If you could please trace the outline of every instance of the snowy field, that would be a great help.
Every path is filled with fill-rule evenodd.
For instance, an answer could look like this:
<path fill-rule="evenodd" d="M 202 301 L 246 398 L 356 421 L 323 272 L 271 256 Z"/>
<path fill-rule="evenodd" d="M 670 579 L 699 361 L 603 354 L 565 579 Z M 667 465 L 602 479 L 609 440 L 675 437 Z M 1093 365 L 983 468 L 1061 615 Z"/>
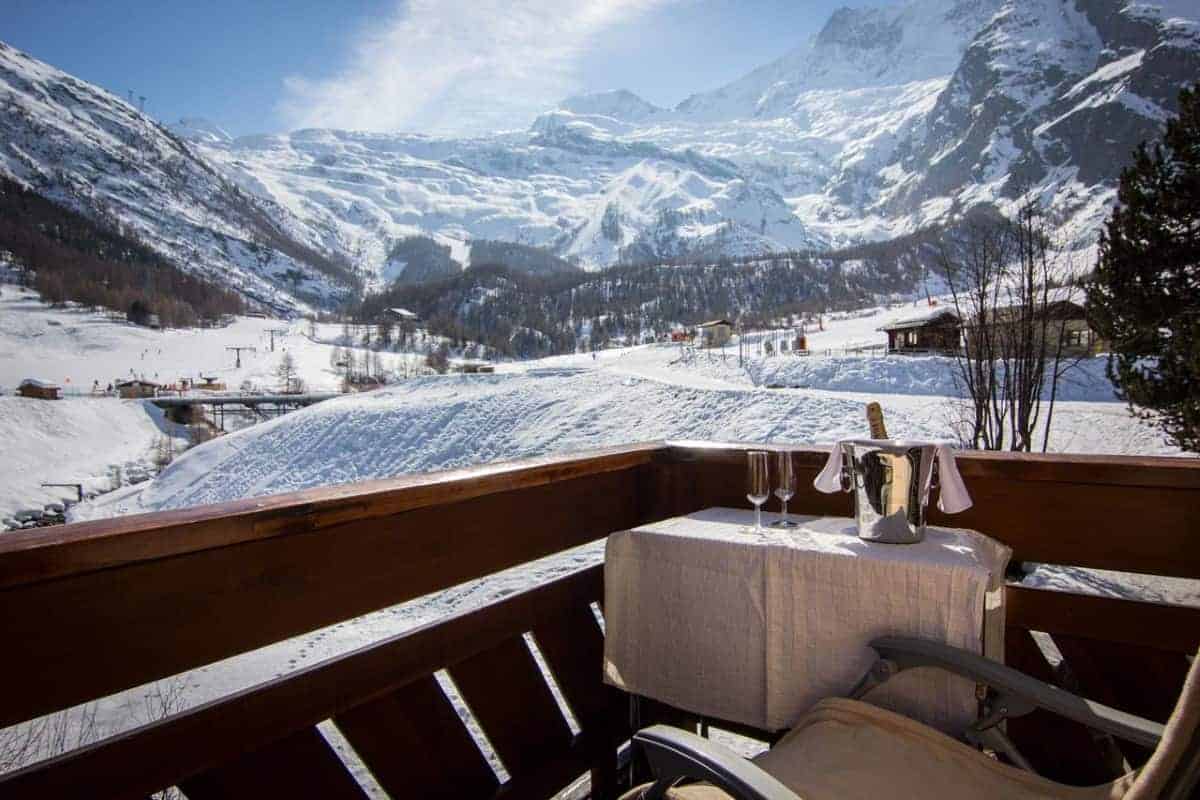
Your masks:
<path fill-rule="evenodd" d="M 341 381 L 330 363 L 330 355 L 340 336 L 340 326 L 319 325 L 316 340 L 308 338 L 308 323 L 255 318 L 239 318 L 227 327 L 212 329 L 154 330 L 110 319 L 108 315 L 76 308 L 56 309 L 41 303 L 36 293 L 8 284 L 0 284 L 0 392 L 10 394 L 22 379 L 33 377 L 60 384 L 67 393 L 89 393 L 96 381 L 102 389 L 112 381 L 136 377 L 165 384 L 212 375 L 234 392 L 245 382 L 271 389 L 280 383 L 274 372 L 284 352 L 291 354 L 310 391 L 334 391 Z M 383 354 L 384 362 L 390 367 L 403 357 L 399 354 Z M 254 348 L 241 352 L 241 367 L 230 347 Z M 271 352 L 271 329 L 287 331 L 275 337 L 275 352 Z"/>
<path fill-rule="evenodd" d="M 898 437 L 952 438 L 956 403 L 946 398 L 806 389 L 764 389 L 755 386 L 733 358 L 709 360 L 700 355 L 693 364 L 675 364 L 679 350 L 664 344 L 604 353 L 604 357 L 576 356 L 510 365 L 495 375 L 425 376 L 365 394 L 341 397 L 215 440 L 183 455 L 138 493 L 102 498 L 77 510 L 80 518 L 178 508 L 325 485 L 464 466 L 498 460 L 667 438 L 788 443 L 825 443 L 865 434 L 864 402 L 875 397 L 881 402 L 890 432 Z M 1052 448 L 1082 452 L 1171 452 L 1156 431 L 1132 419 L 1120 403 L 1070 402 L 1059 405 L 1051 437 Z"/>

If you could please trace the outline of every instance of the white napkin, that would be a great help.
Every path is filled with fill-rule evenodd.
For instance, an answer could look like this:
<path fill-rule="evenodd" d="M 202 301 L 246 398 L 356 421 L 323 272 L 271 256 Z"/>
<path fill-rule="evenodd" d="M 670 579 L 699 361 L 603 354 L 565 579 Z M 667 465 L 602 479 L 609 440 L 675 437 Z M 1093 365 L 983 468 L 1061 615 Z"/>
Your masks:
<path fill-rule="evenodd" d="M 948 444 L 935 442 L 886 440 L 844 440 L 835 445 L 824 467 L 814 480 L 813 485 L 819 492 L 830 493 L 842 491 L 841 478 L 843 456 L 842 443 L 887 443 L 899 446 L 920 446 L 928 444 L 934 445 L 939 469 L 940 492 L 937 505 L 940 510 L 949 514 L 958 513 L 972 507 L 972 501 L 957 468 L 953 451 Z M 923 473 L 920 477 L 923 503 L 927 503 L 932 480 L 932 461 L 923 467 Z"/>

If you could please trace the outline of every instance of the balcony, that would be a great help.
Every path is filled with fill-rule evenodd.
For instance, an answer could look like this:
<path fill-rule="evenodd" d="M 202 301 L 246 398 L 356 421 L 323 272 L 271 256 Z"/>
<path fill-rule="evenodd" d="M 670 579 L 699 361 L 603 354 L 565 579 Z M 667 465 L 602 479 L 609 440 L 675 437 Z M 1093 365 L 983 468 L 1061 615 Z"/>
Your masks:
<path fill-rule="evenodd" d="M 613 531 L 715 505 L 744 506 L 745 446 L 669 441 L 321 489 L 155 514 L 0 536 L 0 727 L 59 711 L 603 538 Z M 233 795 L 363 797 L 361 786 L 315 726 L 331 719 L 378 785 L 395 797 L 613 797 L 631 781 L 629 698 L 601 683 L 603 632 L 593 607 L 603 608 L 602 565 L 598 564 L 1 776 L 0 797 L 142 797 L 174 785 L 191 799 Z M 949 520 L 931 509 L 931 522 L 978 529 L 1014 548 L 1014 560 L 1200 579 L 1200 461 L 1188 459 L 970 453 L 959 461 L 976 506 Z M 1006 662 L 1041 679 L 1065 683 L 1088 697 L 1162 722 L 1169 712 L 1200 639 L 1200 609 L 1007 585 Z M 1038 712 L 1010 722 L 1009 733 L 1039 770 L 1065 782 L 1093 783 L 1113 775 L 1121 757 L 1136 765 L 1148 754 L 1124 743 L 1099 740 L 1081 727 Z M 791 506 L 799 512 L 848 515 L 849 498 L 810 489 L 827 451 L 812 447 L 796 453 L 802 491 Z M 498 774 L 434 677 L 448 673 L 504 770 Z M 695 727 L 699 721 L 675 709 L 644 703 L 640 724 L 663 721 Z M 1052 668 L 1047 649 L 1062 657 Z M 525 641 L 530 634 L 542 663 Z"/>

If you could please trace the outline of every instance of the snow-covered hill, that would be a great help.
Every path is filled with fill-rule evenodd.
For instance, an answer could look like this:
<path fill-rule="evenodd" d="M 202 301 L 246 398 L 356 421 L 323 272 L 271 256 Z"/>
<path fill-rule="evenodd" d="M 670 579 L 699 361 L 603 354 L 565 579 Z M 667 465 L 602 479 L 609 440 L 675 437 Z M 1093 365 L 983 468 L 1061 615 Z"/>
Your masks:
<path fill-rule="evenodd" d="M 279 311 L 308 302 L 324 305 L 347 295 L 352 278 L 338 256 L 331 257 L 308 223 L 302 223 L 276 203 L 241 192 L 192 147 L 118 97 L 52 67 L 0 42 L 0 172 L 54 201 L 141 240 L 183 268 L 205 276 Z M 219 138 L 210 126 L 202 134 L 211 140 Z M 188 131 L 199 136 L 202 130 L 193 126 Z"/>

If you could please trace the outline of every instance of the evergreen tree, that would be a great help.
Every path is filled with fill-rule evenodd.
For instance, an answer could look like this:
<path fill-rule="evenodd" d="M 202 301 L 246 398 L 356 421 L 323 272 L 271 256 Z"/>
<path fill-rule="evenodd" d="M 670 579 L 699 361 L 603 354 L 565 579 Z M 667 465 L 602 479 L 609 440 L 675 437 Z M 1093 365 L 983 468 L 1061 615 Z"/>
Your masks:
<path fill-rule="evenodd" d="M 1111 345 L 1108 373 L 1124 399 L 1146 417 L 1155 416 L 1172 441 L 1187 451 L 1200 451 L 1200 91 L 1193 87 L 1180 93 L 1180 116 L 1168 122 L 1164 139 L 1153 147 L 1139 146 L 1133 164 L 1122 172 L 1117 205 L 1101 237 L 1099 262 L 1088 289 L 1089 311 L 1093 326 Z"/>

